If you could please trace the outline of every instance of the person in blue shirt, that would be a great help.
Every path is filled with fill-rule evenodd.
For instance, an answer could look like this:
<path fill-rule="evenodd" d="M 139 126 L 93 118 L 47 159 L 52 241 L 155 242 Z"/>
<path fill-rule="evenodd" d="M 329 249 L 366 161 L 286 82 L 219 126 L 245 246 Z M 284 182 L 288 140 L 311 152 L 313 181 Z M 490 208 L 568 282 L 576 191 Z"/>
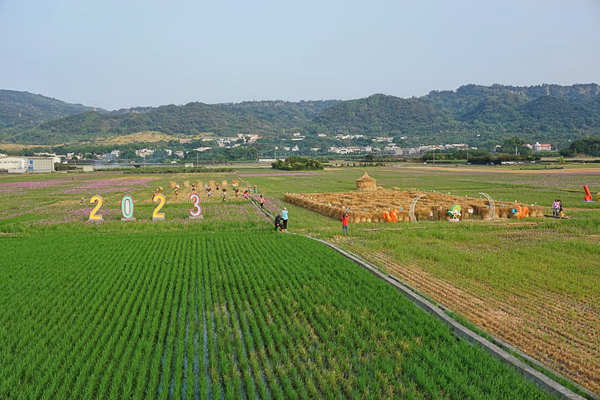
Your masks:
<path fill-rule="evenodd" d="M 284 233 L 287 229 L 288 221 L 288 211 L 286 207 L 284 207 L 281 213 L 282 219 L 282 231 L 284 231 Z"/>

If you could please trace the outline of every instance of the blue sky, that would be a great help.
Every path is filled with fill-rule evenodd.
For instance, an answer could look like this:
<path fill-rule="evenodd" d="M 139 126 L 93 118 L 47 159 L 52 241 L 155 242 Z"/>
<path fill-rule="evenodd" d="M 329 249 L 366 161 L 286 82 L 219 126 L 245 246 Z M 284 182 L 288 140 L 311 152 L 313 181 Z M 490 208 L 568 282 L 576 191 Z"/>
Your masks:
<path fill-rule="evenodd" d="M 72 102 L 110 109 L 198 101 L 209 103 L 272 99 L 295 100 L 360 98 L 377 92 L 403 97 L 420 96 L 432 90 L 451 90 L 468 83 L 526 85 L 546 83 L 568 84 L 600 82 L 600 0 L 450 1 L 446 0 L 294 1 L 215 0 L 211 1 L 97 0 L 0 0 L 0 88 L 30 91 Z"/>

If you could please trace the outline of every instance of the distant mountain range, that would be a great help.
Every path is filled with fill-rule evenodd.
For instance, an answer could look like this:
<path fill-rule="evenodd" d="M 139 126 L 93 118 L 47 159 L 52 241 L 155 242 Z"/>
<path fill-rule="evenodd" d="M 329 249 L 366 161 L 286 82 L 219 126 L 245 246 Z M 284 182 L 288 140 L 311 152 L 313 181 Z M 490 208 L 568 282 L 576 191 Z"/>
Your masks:
<path fill-rule="evenodd" d="M 466 142 L 474 145 L 497 142 L 508 136 L 517 135 L 531 141 L 537 140 L 558 143 L 600 133 L 600 86 L 596 84 L 579 84 L 570 86 L 546 85 L 523 87 L 496 85 L 491 86 L 465 85 L 454 91 L 433 91 L 424 97 L 407 99 L 381 94 L 376 94 L 366 98 L 344 101 L 335 100 L 290 102 L 284 101 L 260 101 L 220 104 L 189 103 L 181 106 L 171 105 L 125 109 L 109 112 L 25 92 L 0 90 L 0 141 L 10 143 L 60 144 L 94 140 L 146 131 L 158 132 L 175 137 L 195 137 L 202 135 L 230 136 L 237 133 L 260 134 L 268 141 L 283 137 L 297 131 L 316 141 L 319 133 L 363 135 L 369 138 L 379 136 L 404 137 L 408 142 L 431 143 Z"/>

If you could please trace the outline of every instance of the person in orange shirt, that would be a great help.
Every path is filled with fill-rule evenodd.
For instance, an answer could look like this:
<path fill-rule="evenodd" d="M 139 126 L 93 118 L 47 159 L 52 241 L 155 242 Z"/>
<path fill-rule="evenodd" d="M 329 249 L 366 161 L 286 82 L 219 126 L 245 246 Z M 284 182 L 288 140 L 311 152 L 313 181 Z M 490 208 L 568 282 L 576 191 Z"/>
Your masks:
<path fill-rule="evenodd" d="M 343 235 L 348 235 L 348 227 L 349 215 L 346 213 L 344 213 L 341 218 L 342 222 L 343 231 Z"/>

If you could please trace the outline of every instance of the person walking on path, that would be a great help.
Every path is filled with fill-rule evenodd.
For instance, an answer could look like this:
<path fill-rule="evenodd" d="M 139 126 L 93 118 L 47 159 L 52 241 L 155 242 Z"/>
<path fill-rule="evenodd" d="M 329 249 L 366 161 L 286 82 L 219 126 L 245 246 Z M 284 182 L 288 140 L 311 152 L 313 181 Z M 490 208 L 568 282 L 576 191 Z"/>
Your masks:
<path fill-rule="evenodd" d="M 222 202 L 225 202 L 226 200 L 227 189 L 225 188 L 223 188 L 222 191 Z"/>
<path fill-rule="evenodd" d="M 281 213 L 281 217 L 283 221 L 282 226 L 282 230 L 283 232 L 287 231 L 288 219 L 288 211 L 286 207 L 284 207 Z"/>
<path fill-rule="evenodd" d="M 341 217 L 343 231 L 343 235 L 348 235 L 348 227 L 349 215 L 346 213 L 344 213 Z"/>
<path fill-rule="evenodd" d="M 277 231 L 281 226 L 281 217 L 278 213 L 275 218 L 275 231 Z"/>
<path fill-rule="evenodd" d="M 265 208 L 264 207 L 265 200 L 262 194 L 261 194 L 259 198 L 259 199 L 261 210 Z"/>
<path fill-rule="evenodd" d="M 559 216 L 559 203 L 558 199 L 555 199 L 552 205 L 552 207 L 553 217 L 558 218 Z"/>

